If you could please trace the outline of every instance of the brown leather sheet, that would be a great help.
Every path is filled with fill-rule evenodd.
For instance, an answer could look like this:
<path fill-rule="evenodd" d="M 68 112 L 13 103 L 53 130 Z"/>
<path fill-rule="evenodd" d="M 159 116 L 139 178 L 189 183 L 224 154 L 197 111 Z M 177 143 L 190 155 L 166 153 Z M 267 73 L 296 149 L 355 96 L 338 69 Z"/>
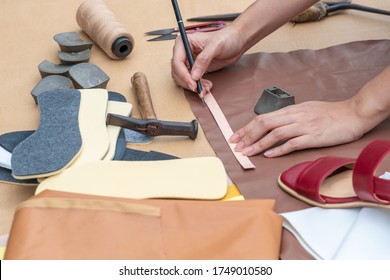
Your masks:
<path fill-rule="evenodd" d="M 267 53 L 263 52 L 246 55 L 235 64 L 223 70 L 210 74 L 206 77 L 214 82 L 212 92 L 234 131 L 242 127 L 257 115 L 252 111 L 264 89 L 270 86 L 277 86 L 293 94 L 297 103 L 312 100 L 337 101 L 346 99 L 354 94 L 368 81 L 375 76 L 390 63 L 390 40 L 372 40 L 348 43 L 318 50 L 300 50 L 289 52 Z M 308 205 L 286 194 L 278 187 L 277 180 L 280 173 L 295 164 L 303 161 L 312 160 L 322 156 L 333 155 L 349 157 L 356 157 L 366 144 L 376 138 L 390 138 L 390 119 L 386 120 L 362 138 L 352 143 L 331 147 L 299 151 L 277 158 L 266 158 L 260 154 L 249 159 L 257 166 L 255 170 L 244 170 L 233 156 L 210 112 L 207 108 L 203 107 L 197 96 L 190 92 L 186 92 L 194 113 L 198 118 L 209 141 L 217 155 L 223 161 L 228 174 L 232 180 L 247 199 L 262 198 L 269 198 L 276 199 L 276 212 L 284 212 L 297 210 L 309 207 Z M 294 254 L 294 258 L 299 258 L 297 253 L 299 249 L 287 240 L 289 233 L 285 233 L 284 244 L 280 255 L 289 258 L 290 253 Z"/>
<path fill-rule="evenodd" d="M 277 259 L 279 254 L 281 230 L 281 218 L 273 211 L 274 201 L 270 200 L 220 201 L 160 200 L 139 200 L 77 194 L 46 190 L 20 205 L 16 213 L 4 259 L 141 259 L 174 259 L 196 260 L 201 259 Z"/>

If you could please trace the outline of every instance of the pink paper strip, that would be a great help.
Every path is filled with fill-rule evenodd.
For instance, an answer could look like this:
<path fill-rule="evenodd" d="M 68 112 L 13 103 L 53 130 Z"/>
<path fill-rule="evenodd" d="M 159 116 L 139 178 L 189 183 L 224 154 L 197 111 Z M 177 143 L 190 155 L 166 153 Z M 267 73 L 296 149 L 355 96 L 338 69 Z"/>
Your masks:
<path fill-rule="evenodd" d="M 234 155 L 240 164 L 244 169 L 252 169 L 256 167 L 250 160 L 247 156 L 245 156 L 240 152 L 233 151 L 236 144 L 229 143 L 229 138 L 234 134 L 230 126 L 218 104 L 213 95 L 209 92 L 204 98 L 205 102 L 213 116 L 225 139 Z"/>

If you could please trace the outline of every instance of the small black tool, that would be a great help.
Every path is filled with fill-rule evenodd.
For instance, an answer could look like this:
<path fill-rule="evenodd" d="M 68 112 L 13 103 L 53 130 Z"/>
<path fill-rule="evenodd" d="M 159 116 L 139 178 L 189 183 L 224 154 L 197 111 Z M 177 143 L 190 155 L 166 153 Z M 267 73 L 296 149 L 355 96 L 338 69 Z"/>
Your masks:
<path fill-rule="evenodd" d="M 295 99 L 293 95 L 275 86 L 264 89 L 262 94 L 254 109 L 255 113 L 259 114 L 263 114 L 271 112 L 293 104 L 295 104 Z"/>

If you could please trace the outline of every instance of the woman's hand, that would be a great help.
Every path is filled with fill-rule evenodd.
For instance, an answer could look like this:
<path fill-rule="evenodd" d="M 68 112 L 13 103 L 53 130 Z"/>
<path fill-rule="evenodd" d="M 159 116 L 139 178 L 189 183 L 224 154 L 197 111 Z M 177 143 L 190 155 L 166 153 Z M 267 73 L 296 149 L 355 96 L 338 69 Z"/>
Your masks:
<path fill-rule="evenodd" d="M 200 32 L 188 35 L 190 45 L 194 58 L 194 64 L 192 69 L 190 72 L 184 47 L 180 36 L 176 39 L 173 51 L 173 57 L 171 63 L 171 74 L 176 84 L 196 92 L 196 81 L 200 79 L 204 90 L 204 94 L 212 89 L 212 82 L 201 78 L 204 73 L 219 70 L 236 61 L 241 57 L 243 49 L 238 36 L 234 39 L 234 31 L 228 27 L 214 32 Z"/>
<path fill-rule="evenodd" d="M 244 155 L 251 156 L 263 152 L 266 157 L 276 157 L 284 155 L 294 151 L 310 148 L 330 146 L 341 144 L 353 141 L 361 137 L 366 131 L 364 122 L 359 115 L 355 113 L 354 103 L 350 100 L 339 102 L 331 102 L 311 101 L 299 104 L 289 106 L 273 112 L 257 116 L 249 123 L 234 134 L 229 141 L 236 144 L 236 151 L 242 151 Z"/>

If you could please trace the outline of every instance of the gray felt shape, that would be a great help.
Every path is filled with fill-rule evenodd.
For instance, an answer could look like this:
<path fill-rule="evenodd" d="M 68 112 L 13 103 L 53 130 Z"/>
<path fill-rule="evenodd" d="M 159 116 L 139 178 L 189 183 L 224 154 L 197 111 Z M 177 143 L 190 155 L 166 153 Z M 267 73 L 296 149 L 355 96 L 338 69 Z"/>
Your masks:
<path fill-rule="evenodd" d="M 2 182 L 14 184 L 19 185 L 26 185 L 37 186 L 38 184 L 37 180 L 35 179 L 33 179 L 19 180 L 13 177 L 12 174 L 11 170 L 4 168 L 0 167 L 0 181 Z"/>
<path fill-rule="evenodd" d="M 18 131 L 6 133 L 0 136 L 0 146 L 9 152 L 12 153 L 14 149 L 19 143 L 23 141 L 33 133 L 34 133 L 34 130 L 30 130 L 28 131 Z M 38 185 L 37 180 L 33 179 L 21 180 L 15 179 L 12 175 L 12 171 L 8 169 L 0 167 L 0 181 L 20 185 L 30 185 L 34 186 Z"/>
<path fill-rule="evenodd" d="M 12 153 L 14 149 L 17 145 L 23 141 L 32 134 L 34 133 L 34 130 L 30 130 L 26 131 L 19 131 L 11 132 L 0 135 L 0 146 L 2 147 L 9 152 Z"/>
<path fill-rule="evenodd" d="M 178 159 L 178 157 L 172 155 L 159 152 L 151 150 L 144 156 L 143 161 L 161 160 L 167 160 L 174 159 Z"/>
<path fill-rule="evenodd" d="M 111 101 L 123 102 L 127 102 L 126 98 L 121 94 L 117 92 L 109 91 L 108 92 L 108 100 Z"/>
<path fill-rule="evenodd" d="M 124 156 L 122 160 L 127 161 L 145 161 L 164 160 L 177 159 L 178 157 L 172 155 L 154 151 L 145 152 L 145 151 L 131 149 L 127 148 Z"/>
<path fill-rule="evenodd" d="M 67 166 L 77 155 L 81 149 L 82 141 L 79 126 L 78 119 L 80 103 L 80 91 L 68 89 L 58 89 L 44 92 L 38 96 L 38 104 L 40 112 L 40 125 L 36 132 L 16 146 L 12 154 L 11 163 L 13 175 L 19 179 L 22 177 L 38 178 L 59 171 Z"/>
<path fill-rule="evenodd" d="M 0 145 L 9 152 L 13 153 L 12 152 L 17 145 L 23 141 L 28 137 L 36 131 L 33 130 L 26 131 L 17 131 L 6 133 L 0 136 Z M 20 180 L 13 177 L 11 170 L 4 168 L 0 167 L 0 181 L 7 183 L 10 183 L 20 185 L 29 185 L 34 186 L 38 185 L 37 179 L 32 179 Z M 117 140 L 115 154 L 113 160 L 122 160 L 125 154 L 126 148 L 126 139 L 124 133 L 122 128 Z M 120 98 L 117 99 L 122 99 L 117 95 L 115 96 Z"/>
<path fill-rule="evenodd" d="M 116 146 L 116 148 L 113 160 L 122 160 L 125 155 L 126 149 L 126 140 L 125 135 L 123 129 L 121 129 L 117 139 Z"/>

